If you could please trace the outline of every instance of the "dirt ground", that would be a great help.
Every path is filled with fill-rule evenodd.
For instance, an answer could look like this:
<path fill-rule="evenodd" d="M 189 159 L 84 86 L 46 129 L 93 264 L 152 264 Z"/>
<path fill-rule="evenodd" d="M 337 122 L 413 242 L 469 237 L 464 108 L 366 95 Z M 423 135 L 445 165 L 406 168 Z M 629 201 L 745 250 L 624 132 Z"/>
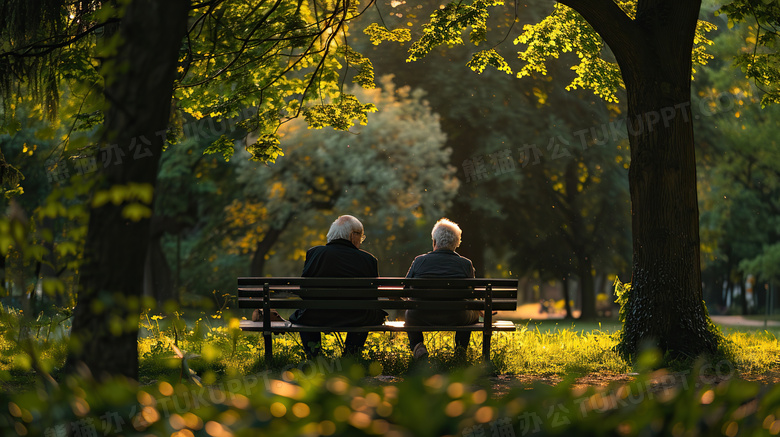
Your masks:
<path fill-rule="evenodd" d="M 554 386 L 562 382 L 563 378 L 556 376 L 522 375 L 499 375 L 490 378 L 491 386 L 495 397 L 499 397 L 505 394 L 512 388 L 522 388 L 531 389 L 536 384 L 544 384 Z M 638 381 L 636 374 L 593 374 L 576 378 L 570 387 L 575 391 L 584 391 L 590 387 L 600 390 L 613 389 L 622 385 L 629 385 Z M 756 382 L 768 387 L 780 383 L 780 372 L 773 371 L 766 374 L 750 375 L 741 375 L 724 373 L 700 376 L 695 384 L 695 388 L 700 388 L 706 386 L 714 386 L 731 379 L 740 379 L 746 381 Z M 674 386 L 686 388 L 690 387 L 690 382 L 684 379 L 687 375 L 683 372 L 679 373 L 671 373 L 664 371 L 660 371 L 653 374 L 647 382 L 642 382 L 652 391 L 662 391 Z"/>
<path fill-rule="evenodd" d="M 632 386 L 632 384 L 641 384 L 642 388 L 652 392 L 658 392 L 667 391 L 673 388 L 682 389 L 710 387 L 734 379 L 738 379 L 759 383 L 768 388 L 780 382 L 780 371 L 775 371 L 758 375 L 738 375 L 725 368 L 710 375 L 700 376 L 692 388 L 686 372 L 671 373 L 664 370 L 656 371 L 646 380 L 640 380 L 637 374 L 592 374 L 576 378 L 571 385 L 571 389 L 576 393 L 584 393 L 588 388 L 593 388 L 597 391 L 617 390 L 621 386 Z M 554 375 L 547 376 L 533 375 L 498 375 L 489 378 L 493 398 L 499 398 L 505 395 L 511 390 L 516 388 L 532 390 L 538 384 L 554 386 L 564 382 L 564 378 Z M 367 382 L 379 385 L 391 385 L 403 381 L 403 377 L 381 375 L 374 378 L 367 378 Z"/>

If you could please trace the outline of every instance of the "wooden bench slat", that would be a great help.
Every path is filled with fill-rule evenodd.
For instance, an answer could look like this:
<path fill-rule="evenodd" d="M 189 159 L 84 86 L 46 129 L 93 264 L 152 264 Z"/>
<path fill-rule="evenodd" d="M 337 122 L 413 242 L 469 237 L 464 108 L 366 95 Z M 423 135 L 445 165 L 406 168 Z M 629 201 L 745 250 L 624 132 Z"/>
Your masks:
<path fill-rule="evenodd" d="M 331 287 L 335 288 L 347 286 L 354 287 L 385 286 L 408 286 L 431 287 L 437 288 L 450 286 L 455 282 L 462 286 L 467 283 L 469 287 L 485 287 L 489 285 L 494 287 L 517 288 L 517 279 L 473 278 L 412 278 L 390 277 L 368 278 L 337 278 L 305 277 L 238 277 L 238 287 L 251 286 L 261 287 L 267 283 L 272 286 L 290 285 L 294 286 L 304 284 L 314 287 Z"/>
<path fill-rule="evenodd" d="M 401 326 L 384 324 L 380 325 L 345 327 L 319 326 L 312 326 L 295 324 L 288 321 L 273 321 L 268 329 L 264 328 L 263 322 L 257 322 L 246 320 L 240 320 L 240 329 L 252 332 L 268 331 L 273 332 L 398 332 L 421 331 L 467 331 L 476 332 L 484 330 L 484 323 L 479 323 L 468 325 L 451 326 L 445 325 L 417 326 Z M 516 326 L 496 323 L 492 325 L 491 331 L 516 331 Z"/>
<path fill-rule="evenodd" d="M 303 289 L 270 290 L 271 295 L 280 294 L 290 296 L 298 296 L 304 298 L 318 298 L 322 299 L 333 298 L 359 298 L 406 297 L 428 299 L 434 299 L 445 298 L 449 300 L 456 299 L 483 299 L 486 295 L 486 290 L 460 289 L 378 289 L 374 288 L 344 289 L 313 289 L 307 288 Z M 264 292 L 262 289 L 251 289 L 239 288 L 238 297 L 262 297 Z M 492 290 L 492 298 L 516 298 L 517 291 L 501 290 Z"/>
<path fill-rule="evenodd" d="M 394 310 L 409 309 L 436 310 L 480 310 L 485 308 L 484 302 L 478 301 L 398 301 L 376 300 L 295 300 L 291 299 L 277 300 L 272 299 L 270 307 L 278 309 L 329 309 L 333 310 L 386 309 Z M 263 299 L 241 299 L 239 303 L 239 308 L 263 308 Z M 493 310 L 512 311 L 516 310 L 516 301 L 502 302 L 493 302 Z"/>

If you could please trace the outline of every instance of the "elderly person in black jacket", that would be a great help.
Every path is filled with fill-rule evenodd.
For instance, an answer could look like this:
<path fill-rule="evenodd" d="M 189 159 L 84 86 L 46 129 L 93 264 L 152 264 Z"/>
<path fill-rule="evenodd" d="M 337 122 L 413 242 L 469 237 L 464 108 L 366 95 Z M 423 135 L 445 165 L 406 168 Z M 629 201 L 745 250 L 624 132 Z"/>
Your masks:
<path fill-rule="evenodd" d="M 304 277 L 378 277 L 378 261 L 372 254 L 359 248 L 366 237 L 362 223 L 356 217 L 344 215 L 337 218 L 332 224 L 327 235 L 327 245 L 310 248 L 307 252 L 302 275 Z M 290 321 L 299 324 L 313 326 L 327 326 L 331 327 L 348 326 L 379 325 L 383 323 L 386 313 L 381 310 L 344 310 L 340 311 L 313 309 L 299 309 L 290 317 Z M 301 332 L 300 335 L 307 358 L 312 359 L 320 353 L 321 332 Z M 344 354 L 360 354 L 369 333 L 349 332 L 346 337 Z"/>
<path fill-rule="evenodd" d="M 431 234 L 433 250 L 414 259 L 406 276 L 408 278 L 473 278 L 476 274 L 470 259 L 460 256 L 455 250 L 460 244 L 462 231 L 457 224 L 443 217 L 434 226 Z M 479 322 L 480 312 L 475 310 L 407 310 L 405 314 L 406 326 L 429 326 L 434 325 L 453 326 L 473 324 Z M 408 336 L 415 360 L 427 357 L 428 353 L 422 331 L 409 331 Z M 467 331 L 456 331 L 455 337 L 456 351 L 463 353 L 468 347 L 471 333 Z"/>

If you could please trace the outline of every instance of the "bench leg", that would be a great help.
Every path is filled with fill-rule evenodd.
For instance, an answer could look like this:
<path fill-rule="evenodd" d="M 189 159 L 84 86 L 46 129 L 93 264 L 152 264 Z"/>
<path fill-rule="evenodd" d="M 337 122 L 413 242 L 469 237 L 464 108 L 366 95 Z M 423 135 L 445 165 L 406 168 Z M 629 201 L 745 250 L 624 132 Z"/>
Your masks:
<path fill-rule="evenodd" d="M 484 363 L 488 363 L 490 360 L 490 353 L 491 343 L 492 331 L 483 332 L 483 349 L 482 354 Z"/>
<path fill-rule="evenodd" d="M 273 354 L 272 350 L 272 346 L 273 334 L 269 332 L 263 334 L 264 340 L 265 358 L 265 362 L 266 366 L 270 365 L 272 358 Z"/>

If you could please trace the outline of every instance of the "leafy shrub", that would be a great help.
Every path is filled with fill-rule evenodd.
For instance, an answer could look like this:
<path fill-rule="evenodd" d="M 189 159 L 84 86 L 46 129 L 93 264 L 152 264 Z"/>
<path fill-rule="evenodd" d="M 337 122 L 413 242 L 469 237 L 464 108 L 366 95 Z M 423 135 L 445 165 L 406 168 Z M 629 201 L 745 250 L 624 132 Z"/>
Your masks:
<path fill-rule="evenodd" d="M 258 435 L 280 436 L 299 435 L 464 435 L 590 435 L 651 436 L 682 435 L 768 435 L 780 432 L 780 387 L 769 388 L 731 378 L 709 385 L 697 372 L 670 373 L 663 371 L 645 374 L 633 382 L 604 389 L 580 388 L 567 384 L 518 387 L 499 397 L 494 395 L 480 368 L 475 366 L 443 374 L 417 370 L 389 385 L 366 381 L 365 367 L 344 359 L 330 365 L 325 359 L 272 376 L 266 372 L 235 377 L 207 387 L 162 381 L 140 387 L 130 381 L 114 380 L 98 384 L 86 377 L 70 377 L 57 388 L 43 388 L 20 394 L 1 393 L 0 428 L 4 435 L 63 435 L 67 430 L 76 435 Z"/>

